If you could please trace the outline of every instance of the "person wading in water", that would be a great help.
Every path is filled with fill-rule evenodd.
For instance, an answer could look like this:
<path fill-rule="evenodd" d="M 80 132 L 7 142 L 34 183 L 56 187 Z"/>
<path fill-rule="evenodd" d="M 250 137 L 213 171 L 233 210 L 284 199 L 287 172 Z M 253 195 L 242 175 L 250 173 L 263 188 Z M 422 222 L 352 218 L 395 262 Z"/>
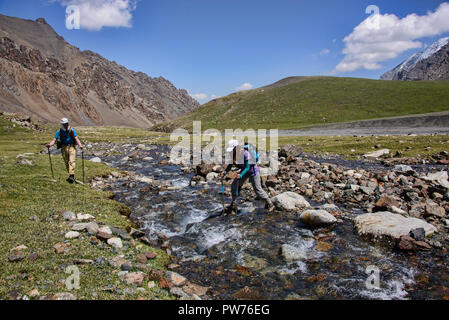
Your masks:
<path fill-rule="evenodd" d="M 70 126 L 67 117 L 60 120 L 61 128 L 56 132 L 55 136 L 51 142 L 45 146 L 48 148 L 52 147 L 57 142 L 57 149 L 61 148 L 61 153 L 65 163 L 67 171 L 69 175 L 67 180 L 70 184 L 75 182 L 75 169 L 76 149 L 75 147 L 77 144 L 84 153 L 84 148 L 81 143 L 77 136 L 75 129 Z"/>
<path fill-rule="evenodd" d="M 255 193 L 260 198 L 265 201 L 267 210 L 271 213 L 274 209 L 274 206 L 267 194 L 262 188 L 259 168 L 256 163 L 256 159 L 253 159 L 253 157 L 245 144 L 245 147 L 240 146 L 238 140 L 230 140 L 226 152 L 233 152 L 233 164 L 228 165 L 224 173 L 220 173 L 222 180 L 235 164 L 241 171 L 234 180 L 231 187 L 232 195 L 232 201 L 228 208 L 225 210 L 228 214 L 233 212 L 237 212 L 237 203 L 238 193 L 245 182 L 249 178 Z M 243 164 L 237 164 L 237 159 L 241 156 L 241 152 L 243 152 Z M 254 163 L 255 164 L 250 164 L 252 158 Z"/>

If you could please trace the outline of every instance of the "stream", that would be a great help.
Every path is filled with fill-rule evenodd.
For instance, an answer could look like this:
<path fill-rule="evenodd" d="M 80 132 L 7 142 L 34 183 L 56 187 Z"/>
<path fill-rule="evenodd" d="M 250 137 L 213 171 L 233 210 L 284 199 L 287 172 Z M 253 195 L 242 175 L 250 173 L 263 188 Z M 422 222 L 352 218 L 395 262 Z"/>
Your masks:
<path fill-rule="evenodd" d="M 335 226 L 328 228 L 310 229 L 301 224 L 295 214 L 279 212 L 267 213 L 261 201 L 243 202 L 244 194 L 240 199 L 238 216 L 221 217 L 204 221 L 211 214 L 222 210 L 221 184 L 210 182 L 189 187 L 189 182 L 193 174 L 184 174 L 180 166 L 158 164 L 162 160 L 166 160 L 170 149 L 165 146 L 153 146 L 139 151 L 139 159 L 122 161 L 124 156 L 134 150 L 135 146 L 128 144 L 119 146 L 120 155 L 101 157 L 105 163 L 119 170 L 131 172 L 163 182 L 172 188 L 160 191 L 144 182 L 137 182 L 125 177 L 118 178 L 106 188 L 116 194 L 114 199 L 129 206 L 132 210 L 131 219 L 139 224 L 149 238 L 156 239 L 158 235 L 165 235 L 179 267 L 173 270 L 194 282 L 210 288 L 208 295 L 211 299 L 235 299 L 240 297 L 244 288 L 245 296 L 255 299 L 439 299 L 449 296 L 448 257 L 439 250 L 435 252 L 421 252 L 411 255 L 382 247 L 361 239 L 355 232 L 351 220 L 342 218 Z M 279 252 L 284 244 L 295 248 L 294 258 L 287 262 Z M 369 286 L 375 276 L 368 272 L 369 267 L 378 270 L 379 287 Z M 226 206 L 231 200 L 226 195 L 224 201 Z M 319 203 L 310 202 L 314 207 L 321 207 Z M 340 208 L 345 213 L 348 209 Z M 351 162 L 345 161 L 347 167 Z"/>

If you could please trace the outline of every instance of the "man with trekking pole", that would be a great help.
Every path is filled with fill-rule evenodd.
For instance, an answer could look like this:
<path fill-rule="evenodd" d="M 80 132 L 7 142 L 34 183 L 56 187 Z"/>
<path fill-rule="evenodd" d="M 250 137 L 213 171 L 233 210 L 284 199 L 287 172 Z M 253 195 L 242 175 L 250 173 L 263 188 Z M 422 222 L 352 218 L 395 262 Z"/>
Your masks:
<path fill-rule="evenodd" d="M 70 126 L 67 117 L 60 120 L 61 128 L 56 132 L 55 136 L 52 141 L 45 146 L 49 149 L 56 143 L 58 149 L 61 149 L 61 153 L 65 163 L 67 171 L 69 175 L 67 180 L 70 184 L 75 182 L 75 173 L 76 145 L 80 147 L 84 159 L 84 148 L 81 143 L 77 136 L 75 129 Z M 51 164 L 51 157 L 50 162 Z M 53 173 L 53 167 L 52 170 Z"/>

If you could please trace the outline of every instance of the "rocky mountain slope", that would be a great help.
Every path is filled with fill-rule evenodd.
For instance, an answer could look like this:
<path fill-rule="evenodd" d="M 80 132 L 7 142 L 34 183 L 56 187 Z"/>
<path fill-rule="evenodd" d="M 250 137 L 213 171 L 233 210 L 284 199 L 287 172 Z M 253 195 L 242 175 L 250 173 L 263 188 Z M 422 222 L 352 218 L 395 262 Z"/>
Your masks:
<path fill-rule="evenodd" d="M 382 75 L 380 79 L 383 80 L 402 80 L 406 81 L 427 80 L 449 80 L 449 37 L 447 38 L 443 38 L 437 41 L 424 51 L 416 53 L 395 68 Z"/>
<path fill-rule="evenodd" d="M 188 95 L 188 91 L 177 89 L 167 80 L 162 77 L 152 78 L 141 72 L 135 72 L 108 60 L 91 51 L 81 51 L 68 43 L 51 28 L 42 17 L 33 21 L 0 15 L 0 110 L 9 112 L 24 113 L 41 120 L 54 121 L 64 116 L 69 118 L 74 125 L 116 125 L 145 128 L 160 122 L 176 118 L 198 107 L 199 103 Z"/>

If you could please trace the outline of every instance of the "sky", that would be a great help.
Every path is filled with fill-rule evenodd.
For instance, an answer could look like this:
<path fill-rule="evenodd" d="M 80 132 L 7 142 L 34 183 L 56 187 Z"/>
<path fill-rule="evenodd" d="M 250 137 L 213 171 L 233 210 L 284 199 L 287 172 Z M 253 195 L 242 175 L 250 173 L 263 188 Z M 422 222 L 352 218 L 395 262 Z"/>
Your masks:
<path fill-rule="evenodd" d="M 163 76 L 179 88 L 185 89 L 201 103 L 238 91 L 260 87 L 290 76 L 302 76 L 321 75 L 378 79 L 382 74 L 396 66 L 415 52 L 421 51 L 438 39 L 449 35 L 449 1 L 427 0 L 321 0 L 91 0 L 0 0 L 0 14 L 34 20 L 42 16 L 66 41 L 82 50 L 91 50 L 132 70 L 144 72 L 152 77 Z"/>

